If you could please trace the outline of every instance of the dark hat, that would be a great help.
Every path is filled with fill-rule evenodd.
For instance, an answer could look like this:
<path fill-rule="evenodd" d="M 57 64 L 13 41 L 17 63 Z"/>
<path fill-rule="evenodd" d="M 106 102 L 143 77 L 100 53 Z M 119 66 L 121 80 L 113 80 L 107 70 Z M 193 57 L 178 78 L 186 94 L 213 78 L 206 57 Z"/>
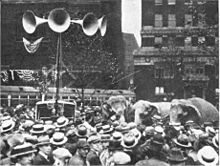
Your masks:
<path fill-rule="evenodd" d="M 121 144 L 124 148 L 129 149 L 133 148 L 137 145 L 138 141 L 138 140 L 133 133 L 128 133 L 126 134 L 125 134 L 121 143 Z"/>
<path fill-rule="evenodd" d="M 111 141 L 111 135 L 109 134 L 101 134 L 101 142 L 107 142 Z"/>
<path fill-rule="evenodd" d="M 189 137 L 185 134 L 180 134 L 177 139 L 175 138 L 173 139 L 174 143 L 180 146 L 185 148 L 189 148 L 193 146 L 192 145 L 190 141 L 189 142 Z"/>
<path fill-rule="evenodd" d="M 101 127 L 103 128 L 100 130 L 101 135 L 102 134 L 108 134 L 112 132 L 113 131 L 113 127 L 112 127 L 108 124 Z"/>
<path fill-rule="evenodd" d="M 50 141 L 50 139 L 48 135 L 42 135 L 44 136 L 39 136 L 38 139 L 38 144 L 37 142 L 36 146 L 41 146 L 51 144 Z"/>
<path fill-rule="evenodd" d="M 159 145 L 160 146 L 164 144 L 164 139 L 162 135 L 160 134 L 155 134 L 153 137 L 152 141 L 151 139 L 151 145 Z"/>
<path fill-rule="evenodd" d="M 77 136 L 83 138 L 81 137 L 86 138 L 88 137 L 88 132 L 86 126 L 82 124 L 81 124 L 77 126 L 76 136 L 77 134 Z"/>
<path fill-rule="evenodd" d="M 176 148 L 172 148 L 170 152 L 168 157 L 167 158 L 168 160 L 172 162 L 172 161 L 175 162 L 183 162 L 188 159 L 184 157 L 183 153 L 180 149 Z"/>
<path fill-rule="evenodd" d="M 37 151 L 37 150 L 33 148 L 32 144 L 28 143 L 23 143 L 25 144 L 15 146 L 12 150 L 10 156 L 12 158 L 19 156 L 20 156 L 33 153 Z"/>
<path fill-rule="evenodd" d="M 12 130 L 15 126 L 15 122 L 12 120 L 7 120 L 3 121 L 3 122 L 1 126 L 1 130 L 0 128 L 1 133 L 4 133 Z"/>
<path fill-rule="evenodd" d="M 31 131 L 30 129 L 30 133 L 35 134 L 42 134 L 46 132 L 46 131 L 43 124 L 35 124 L 34 126 L 33 124 Z"/>
<path fill-rule="evenodd" d="M 66 117 L 62 116 L 60 117 L 59 117 L 55 123 L 55 126 L 59 128 L 64 127 L 68 125 L 69 121 Z"/>
<path fill-rule="evenodd" d="M 64 133 L 60 132 L 55 132 L 50 140 L 51 144 L 56 145 L 60 146 L 58 145 L 64 145 L 67 141 L 68 140 L 66 136 L 65 137 Z"/>
<path fill-rule="evenodd" d="M 77 143 L 77 148 L 82 149 L 90 149 L 90 148 L 89 144 L 85 141 L 83 140 L 79 140 Z"/>

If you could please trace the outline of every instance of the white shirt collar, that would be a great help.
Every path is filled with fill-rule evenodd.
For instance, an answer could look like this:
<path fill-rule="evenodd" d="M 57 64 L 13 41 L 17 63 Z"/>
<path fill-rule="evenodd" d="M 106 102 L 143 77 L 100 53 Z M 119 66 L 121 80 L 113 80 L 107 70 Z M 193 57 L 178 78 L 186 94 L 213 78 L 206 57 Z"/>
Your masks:
<path fill-rule="evenodd" d="M 48 156 L 44 153 L 41 151 L 39 151 L 39 154 L 43 156 L 46 160 L 48 160 Z"/>

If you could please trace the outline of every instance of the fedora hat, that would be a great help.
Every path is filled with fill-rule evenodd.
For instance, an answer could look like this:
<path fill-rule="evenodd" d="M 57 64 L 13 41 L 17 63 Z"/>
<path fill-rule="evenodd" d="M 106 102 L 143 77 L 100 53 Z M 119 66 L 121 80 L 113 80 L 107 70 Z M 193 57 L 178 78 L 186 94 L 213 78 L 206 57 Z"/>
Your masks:
<path fill-rule="evenodd" d="M 137 145 L 138 141 L 138 140 L 133 133 L 128 133 L 126 134 L 125 134 L 121 143 L 121 144 L 124 148 L 129 149 L 133 148 Z"/>
<path fill-rule="evenodd" d="M 39 136 L 38 139 L 38 144 L 37 142 L 36 146 L 41 146 L 51 144 L 50 139 L 48 135 L 42 135 L 44 136 Z"/>
<path fill-rule="evenodd" d="M 167 158 L 170 162 L 176 162 L 174 163 L 179 162 L 183 162 L 188 159 L 184 157 L 183 153 L 180 149 L 176 148 L 172 148 Z"/>
<path fill-rule="evenodd" d="M 12 120 L 6 120 L 2 122 L 1 129 L 1 133 L 4 133 L 12 130 L 15 126 L 15 122 Z"/>
<path fill-rule="evenodd" d="M 14 157 L 30 154 L 36 152 L 37 150 L 33 148 L 32 144 L 28 143 L 24 142 L 26 143 L 21 144 L 23 145 L 18 145 L 13 148 L 10 155 L 10 158 L 16 158 Z"/>
<path fill-rule="evenodd" d="M 151 141 L 151 145 L 155 145 L 158 146 L 156 145 L 161 146 L 164 144 L 164 139 L 161 134 L 155 134 L 152 139 Z"/>
<path fill-rule="evenodd" d="M 212 166 L 217 165 L 218 161 L 218 153 L 210 146 L 206 146 L 202 147 L 198 152 L 197 155 L 198 161 L 202 164 L 206 166 Z"/>
<path fill-rule="evenodd" d="M 58 128 L 64 127 L 67 126 L 67 125 L 69 122 L 68 118 L 67 118 L 63 116 L 59 117 L 55 123 L 55 126 Z"/>
<path fill-rule="evenodd" d="M 43 124 L 35 124 L 34 126 L 33 124 L 31 131 L 30 129 L 30 133 L 35 134 L 42 134 L 46 132 L 45 128 Z"/>
<path fill-rule="evenodd" d="M 192 145 L 190 141 L 189 143 L 189 137 L 185 134 L 180 134 L 177 139 L 175 138 L 173 139 L 174 143 L 180 146 L 185 148 L 189 148 L 193 146 Z"/>
<path fill-rule="evenodd" d="M 66 136 L 65 137 L 64 133 L 60 132 L 55 132 L 50 140 L 51 144 L 56 145 L 60 146 L 58 145 L 64 145 L 67 141 L 68 140 Z"/>
<path fill-rule="evenodd" d="M 212 141 L 213 145 L 217 148 L 219 148 L 219 134 L 217 133 L 212 139 Z"/>
<path fill-rule="evenodd" d="M 76 131 L 76 135 L 81 138 L 87 138 L 88 136 L 88 131 L 85 125 L 81 124 L 79 125 L 78 125 L 76 129 L 78 129 Z"/>
<path fill-rule="evenodd" d="M 102 134 L 100 135 L 101 137 L 101 142 L 110 142 L 111 140 L 111 135 L 109 134 Z"/>
<path fill-rule="evenodd" d="M 102 128 L 99 133 L 102 134 L 109 134 L 113 131 L 113 127 L 108 124 L 103 126 L 102 127 Z"/>

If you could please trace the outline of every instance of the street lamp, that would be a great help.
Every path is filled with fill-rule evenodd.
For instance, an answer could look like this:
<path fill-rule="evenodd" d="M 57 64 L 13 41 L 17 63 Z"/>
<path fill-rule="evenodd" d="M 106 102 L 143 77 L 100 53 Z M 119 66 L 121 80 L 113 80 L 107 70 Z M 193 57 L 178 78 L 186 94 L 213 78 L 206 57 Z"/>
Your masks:
<path fill-rule="evenodd" d="M 90 13 L 86 14 L 82 20 L 77 19 L 75 20 L 71 20 L 70 16 L 67 11 L 63 8 L 56 8 L 52 10 L 51 10 L 49 14 L 48 19 L 42 18 L 35 16 L 34 12 L 30 10 L 27 10 L 23 15 L 22 20 L 22 24 L 25 31 L 30 34 L 34 33 L 37 27 L 38 26 L 44 23 L 48 23 L 50 29 L 59 34 L 58 37 L 57 49 L 56 62 L 57 69 L 56 90 L 56 95 L 55 108 L 57 112 L 57 110 L 59 95 L 59 85 L 60 65 L 60 57 L 62 57 L 62 45 L 61 34 L 66 31 L 69 27 L 71 23 L 81 24 L 83 31 L 87 36 L 91 36 L 95 34 L 99 28 L 102 37 L 106 34 L 107 20 L 105 16 L 103 16 L 99 19 L 97 19 L 93 13 Z"/>

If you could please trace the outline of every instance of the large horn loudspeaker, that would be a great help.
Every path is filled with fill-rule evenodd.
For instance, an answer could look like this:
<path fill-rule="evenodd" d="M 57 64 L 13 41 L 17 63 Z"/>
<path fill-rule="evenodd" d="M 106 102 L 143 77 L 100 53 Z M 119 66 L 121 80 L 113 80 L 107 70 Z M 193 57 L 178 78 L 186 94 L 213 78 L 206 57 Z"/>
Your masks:
<path fill-rule="evenodd" d="M 23 27 L 26 32 L 30 34 L 34 33 L 34 30 L 35 32 L 37 26 L 46 22 L 47 22 L 47 20 L 42 18 L 40 18 L 36 16 L 35 15 L 31 10 L 27 10 L 23 15 L 22 20 Z"/>

